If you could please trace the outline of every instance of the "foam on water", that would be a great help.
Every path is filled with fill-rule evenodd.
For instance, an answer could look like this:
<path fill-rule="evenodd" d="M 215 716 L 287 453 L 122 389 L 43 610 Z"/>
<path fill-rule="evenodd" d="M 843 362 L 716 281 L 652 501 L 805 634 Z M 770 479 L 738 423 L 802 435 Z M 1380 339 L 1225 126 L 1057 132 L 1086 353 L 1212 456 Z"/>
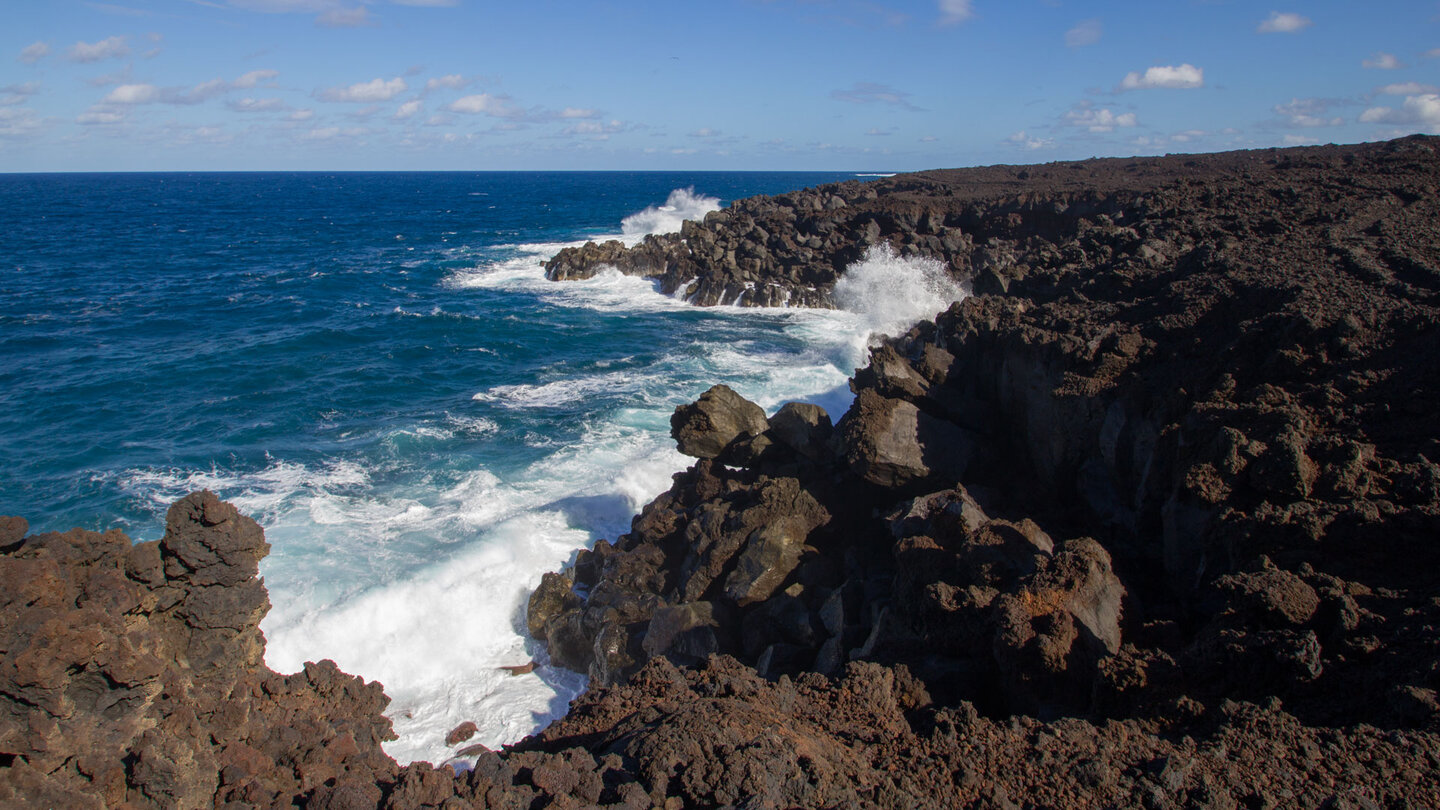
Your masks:
<path fill-rule="evenodd" d="M 942 263 L 933 259 L 897 256 L 888 244 L 869 247 L 862 260 L 850 266 L 834 287 L 834 298 L 838 306 L 862 316 L 871 334 L 894 335 L 907 330 L 922 319 L 930 318 L 967 294 L 965 290 L 950 277 Z"/>
<path fill-rule="evenodd" d="M 622 220 L 622 232 L 624 236 L 636 241 L 648 234 L 671 233 L 678 232 L 685 220 L 703 220 L 706 214 L 720 209 L 720 202 L 718 198 L 697 194 L 693 187 L 673 190 L 662 205 L 648 207 L 642 211 L 626 217 Z"/>

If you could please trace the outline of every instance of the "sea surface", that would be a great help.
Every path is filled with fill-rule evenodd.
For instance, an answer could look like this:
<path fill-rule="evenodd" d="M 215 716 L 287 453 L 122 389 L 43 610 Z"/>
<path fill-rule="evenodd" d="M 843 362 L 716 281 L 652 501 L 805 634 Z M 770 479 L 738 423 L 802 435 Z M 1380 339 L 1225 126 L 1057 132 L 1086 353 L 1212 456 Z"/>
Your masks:
<path fill-rule="evenodd" d="M 842 310 L 698 308 L 657 292 L 652 283 L 610 272 L 584 282 L 548 283 L 542 262 L 564 246 L 607 237 L 633 242 L 741 198 L 852 178 L 838 173 L 529 173 L 324 173 L 0 175 L 0 512 L 29 518 L 32 531 L 120 528 L 139 541 L 160 537 L 168 504 L 192 490 L 208 487 L 262 523 L 273 549 L 260 566 L 274 607 L 263 622 L 269 666 L 284 673 L 323 657 L 386 687 L 398 739 L 386 747 L 399 761 L 446 761 L 445 732 L 467 719 L 480 725 L 475 741 L 493 747 L 518 740 L 558 716 L 586 683 L 582 676 L 546 666 L 543 650 L 522 634 L 528 589 L 586 545 L 627 531 L 631 516 L 688 464 L 669 440 L 669 414 L 716 383 L 726 383 L 770 412 L 789 399 L 818 402 L 838 418 L 851 401 L 847 381 L 876 334 L 901 330 L 960 296 L 935 265 L 875 251 L 851 268 L 837 296 Z M 511 677 L 498 665 L 542 661 L 533 674 Z"/>

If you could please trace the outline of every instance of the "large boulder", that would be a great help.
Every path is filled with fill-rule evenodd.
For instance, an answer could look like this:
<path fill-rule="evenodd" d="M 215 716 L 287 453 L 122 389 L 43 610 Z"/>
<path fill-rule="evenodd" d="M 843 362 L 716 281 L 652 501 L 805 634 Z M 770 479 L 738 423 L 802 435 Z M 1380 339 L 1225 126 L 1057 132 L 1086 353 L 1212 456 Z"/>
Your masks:
<path fill-rule="evenodd" d="M 767 429 L 768 424 L 763 410 L 723 384 L 711 387 L 694 403 L 678 407 L 671 418 L 672 434 L 681 453 L 701 459 L 716 459 L 738 438 L 759 435 Z"/>
<path fill-rule="evenodd" d="M 908 401 L 881 396 L 872 389 L 862 389 L 843 421 L 841 428 L 847 462 L 853 471 L 866 481 L 883 487 L 902 488 L 934 478 L 955 481 L 963 475 L 976 451 L 977 443 L 974 434 L 947 421 L 933 417 Z"/>

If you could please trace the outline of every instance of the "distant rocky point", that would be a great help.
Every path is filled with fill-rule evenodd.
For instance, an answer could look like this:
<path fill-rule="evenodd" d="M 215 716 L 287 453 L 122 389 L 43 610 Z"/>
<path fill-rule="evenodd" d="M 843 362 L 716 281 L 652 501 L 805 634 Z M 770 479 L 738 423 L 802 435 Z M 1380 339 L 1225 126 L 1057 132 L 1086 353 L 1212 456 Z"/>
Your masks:
<path fill-rule="evenodd" d="M 589 673 L 593 684 L 562 720 L 500 753 L 471 747 L 463 726 L 451 735 L 469 770 L 395 765 L 379 748 L 391 733 L 381 689 L 323 663 L 284 678 L 263 668 L 258 623 L 268 606 L 255 566 L 267 548 L 257 526 L 206 492 L 177 502 L 157 544 L 80 531 L 27 537 L 24 521 L 0 519 L 0 805 L 72 807 L 1210 807 L 1440 807 L 1440 454 L 1440 139 L 1417 136 L 1380 144 L 929 172 L 740 202 L 675 236 L 560 253 L 549 268 L 558 279 L 610 265 L 652 276 L 698 303 L 824 303 L 837 274 L 872 244 L 941 260 L 977 294 L 877 347 L 852 382 L 856 401 L 838 422 L 810 404 L 791 403 L 770 414 L 719 385 L 675 412 L 671 433 L 695 463 L 635 518 L 628 534 L 600 541 L 536 589 L 525 618 L 556 664 Z"/>

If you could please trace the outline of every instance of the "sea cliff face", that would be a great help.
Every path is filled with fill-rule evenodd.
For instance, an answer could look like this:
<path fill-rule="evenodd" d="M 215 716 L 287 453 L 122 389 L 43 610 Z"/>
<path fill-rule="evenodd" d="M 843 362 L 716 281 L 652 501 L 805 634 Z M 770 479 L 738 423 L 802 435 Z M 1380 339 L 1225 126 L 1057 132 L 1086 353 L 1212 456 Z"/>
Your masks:
<path fill-rule="evenodd" d="M 535 591 L 526 620 L 555 663 L 590 673 L 595 685 L 561 721 L 504 752 L 468 750 L 469 772 L 393 764 L 378 748 L 389 733 L 381 690 L 323 663 L 286 678 L 263 669 L 257 625 L 268 605 L 254 565 L 267 548 L 257 526 L 206 493 L 178 502 L 158 544 L 84 532 L 26 537 L 23 522 L 0 523 L 0 800 L 55 806 L 578 807 L 1436 806 L 1440 765 L 1440 546 L 1440 426 L 1440 141 L 1419 136 L 1383 144 L 932 172 L 742 202 L 671 238 L 561 252 L 548 272 L 571 278 L 607 264 L 654 277 L 697 303 L 824 303 L 837 275 L 871 245 L 941 260 L 977 294 L 877 348 L 852 382 L 856 401 L 840 421 L 801 403 L 767 414 L 722 386 L 677 411 L 671 425 L 680 451 L 698 459 L 617 538 L 600 541 Z"/>

